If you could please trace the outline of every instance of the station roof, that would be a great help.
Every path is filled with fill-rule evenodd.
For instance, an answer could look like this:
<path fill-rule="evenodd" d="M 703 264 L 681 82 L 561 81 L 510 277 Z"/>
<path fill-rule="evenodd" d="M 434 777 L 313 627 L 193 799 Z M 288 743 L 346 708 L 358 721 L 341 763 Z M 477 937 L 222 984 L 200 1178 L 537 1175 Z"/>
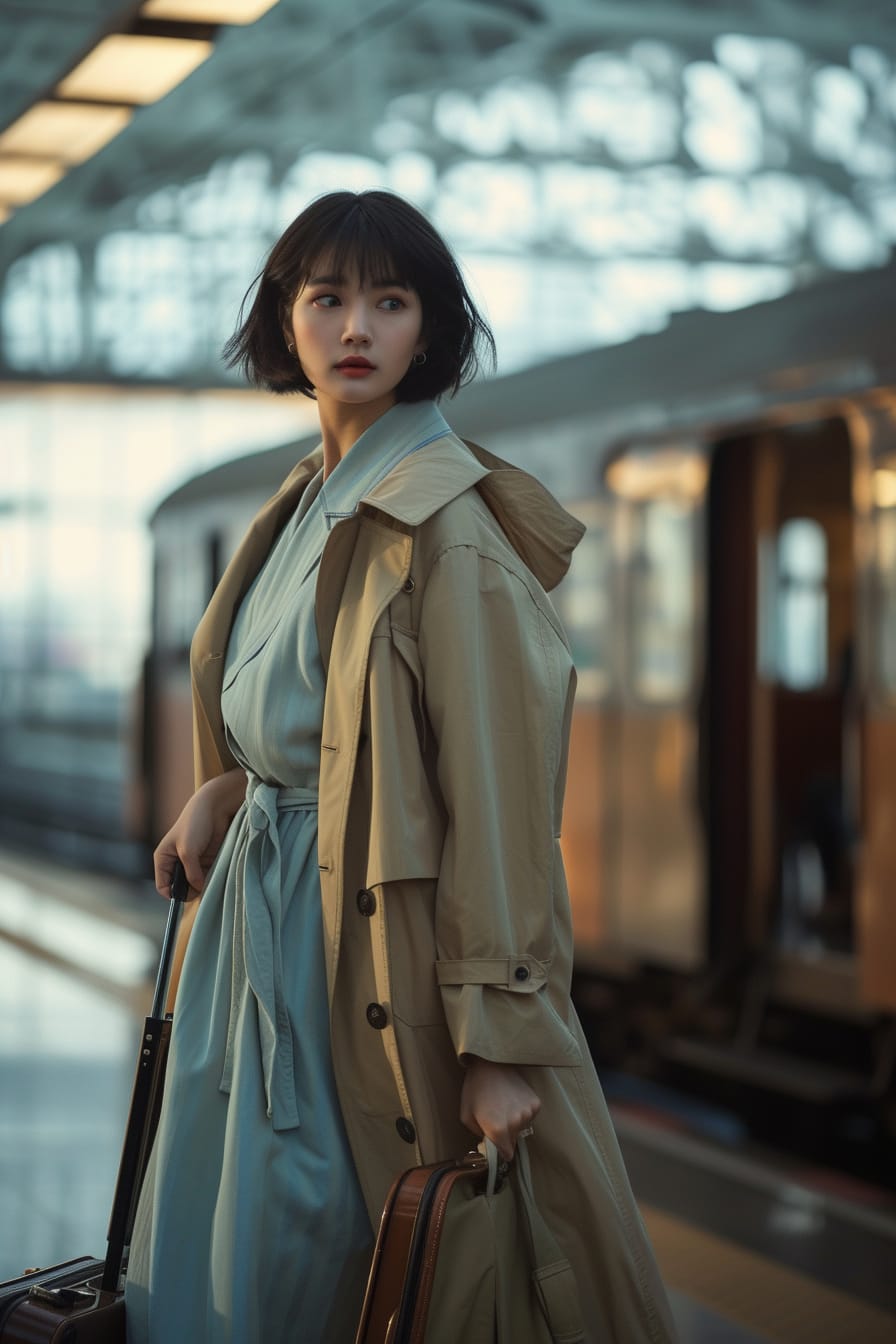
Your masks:
<path fill-rule="evenodd" d="M 663 328 L 676 310 L 734 308 L 815 283 L 834 271 L 858 272 L 886 264 L 896 235 L 896 15 L 891 0 L 650 0 L 636 4 L 573 0 L 281 0 L 254 24 L 215 29 L 212 55 L 163 100 L 139 109 L 118 137 L 0 225 L 0 377 L 230 384 L 218 358 L 244 291 L 280 230 L 315 194 L 336 187 L 388 186 L 417 201 L 446 233 L 486 300 L 506 370 L 574 349 L 608 345 Z M 0 0 L 0 132 L 49 92 L 103 34 L 140 21 L 143 6 L 103 0 Z"/>

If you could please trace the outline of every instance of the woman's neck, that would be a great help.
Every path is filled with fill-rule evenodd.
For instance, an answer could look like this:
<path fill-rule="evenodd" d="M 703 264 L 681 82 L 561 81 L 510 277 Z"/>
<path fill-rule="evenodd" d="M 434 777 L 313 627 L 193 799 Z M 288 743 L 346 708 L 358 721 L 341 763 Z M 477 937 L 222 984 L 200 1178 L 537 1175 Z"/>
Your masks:
<path fill-rule="evenodd" d="M 359 405 L 353 405 L 319 398 L 318 404 L 324 459 L 324 481 L 328 477 L 362 434 L 395 404 L 395 397 L 391 393 L 385 397 Z"/>

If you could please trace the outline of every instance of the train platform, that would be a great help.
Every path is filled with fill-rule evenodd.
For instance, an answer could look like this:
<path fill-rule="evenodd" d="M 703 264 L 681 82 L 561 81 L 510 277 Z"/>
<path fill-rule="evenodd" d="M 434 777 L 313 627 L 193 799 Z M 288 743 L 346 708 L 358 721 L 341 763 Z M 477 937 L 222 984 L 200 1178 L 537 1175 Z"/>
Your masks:
<path fill-rule="evenodd" d="M 142 1020 L 147 1010 L 166 908 L 150 885 L 66 870 L 46 860 L 0 851 L 0 1210 L 0 1279 L 77 1255 L 102 1254 Z M 667 1283 L 683 1344 L 805 1344 L 887 1344 L 896 1338 L 896 1200 L 886 1191 L 700 1132 L 675 1108 L 614 1082 L 608 1093 L 631 1178 Z"/>

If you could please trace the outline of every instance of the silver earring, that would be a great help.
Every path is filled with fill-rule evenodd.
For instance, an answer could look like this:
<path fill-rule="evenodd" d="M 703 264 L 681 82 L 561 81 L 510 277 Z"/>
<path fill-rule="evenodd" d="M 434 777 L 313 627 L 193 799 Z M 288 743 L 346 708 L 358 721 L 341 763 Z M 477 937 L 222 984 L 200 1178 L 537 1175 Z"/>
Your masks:
<path fill-rule="evenodd" d="M 294 354 L 296 350 L 295 342 L 287 342 L 287 348 L 289 352 Z"/>
<path fill-rule="evenodd" d="M 426 352 L 421 352 L 413 356 L 413 364 L 419 367 L 425 364 L 427 359 Z"/>

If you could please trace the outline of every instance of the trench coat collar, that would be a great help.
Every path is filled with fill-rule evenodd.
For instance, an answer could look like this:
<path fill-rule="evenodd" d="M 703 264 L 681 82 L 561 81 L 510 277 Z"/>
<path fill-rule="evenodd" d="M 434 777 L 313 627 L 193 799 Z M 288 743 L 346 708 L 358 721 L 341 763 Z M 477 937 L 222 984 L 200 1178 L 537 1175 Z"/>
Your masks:
<path fill-rule="evenodd" d="M 410 403 L 396 403 L 366 429 L 321 485 L 320 502 L 329 531 L 337 522 L 355 512 L 359 500 L 369 495 L 384 478 L 407 456 L 450 434 L 452 431 L 433 400 Z"/>
<path fill-rule="evenodd" d="M 468 440 L 461 440 L 435 411 L 446 431 L 437 439 L 427 439 L 421 451 L 410 451 L 360 498 L 358 512 L 373 510 L 401 526 L 414 529 L 467 490 L 476 487 L 513 547 L 547 592 L 553 589 L 568 571 L 572 553 L 586 530 L 533 476 Z M 321 445 L 299 462 L 253 524 L 253 544 L 246 548 L 241 560 L 252 570 L 262 563 L 276 535 L 297 506 L 305 488 L 322 467 L 323 449 Z M 420 404 L 435 409 L 432 403 Z"/>
<path fill-rule="evenodd" d="M 370 512 L 404 531 L 413 530 L 470 488 L 476 488 L 513 547 L 546 590 L 552 589 L 567 572 L 572 552 L 585 530 L 535 478 L 474 444 L 460 439 L 450 429 L 441 437 L 427 443 L 422 451 L 409 453 L 361 498 L 356 513 Z M 225 572 L 194 635 L 191 660 L 199 720 L 211 713 L 220 695 L 220 663 L 238 607 L 263 564 L 279 532 L 294 513 L 306 487 L 321 469 L 324 454 L 320 445 L 295 466 L 276 493 L 259 512 Z M 197 783 L 231 765 L 229 753 L 217 742 L 216 760 L 201 764 L 197 755 Z M 203 723 L 200 734 L 205 736 L 210 726 Z M 329 541 L 333 541 L 340 528 L 334 528 Z"/>
<path fill-rule="evenodd" d="M 545 589 L 551 591 L 567 572 L 573 551 L 585 530 L 535 478 L 470 441 L 461 440 L 445 424 L 445 434 L 424 444 L 422 451 L 408 453 L 359 500 L 358 512 L 373 511 L 405 529 L 420 526 L 447 504 L 475 486 L 514 548 Z M 221 636 L 226 641 L 237 608 L 283 526 L 294 513 L 305 490 L 324 464 L 321 445 L 296 464 L 277 492 L 259 512 L 228 567 L 198 632 L 197 649 L 222 647 Z M 207 643 L 211 625 L 218 636 Z"/>

